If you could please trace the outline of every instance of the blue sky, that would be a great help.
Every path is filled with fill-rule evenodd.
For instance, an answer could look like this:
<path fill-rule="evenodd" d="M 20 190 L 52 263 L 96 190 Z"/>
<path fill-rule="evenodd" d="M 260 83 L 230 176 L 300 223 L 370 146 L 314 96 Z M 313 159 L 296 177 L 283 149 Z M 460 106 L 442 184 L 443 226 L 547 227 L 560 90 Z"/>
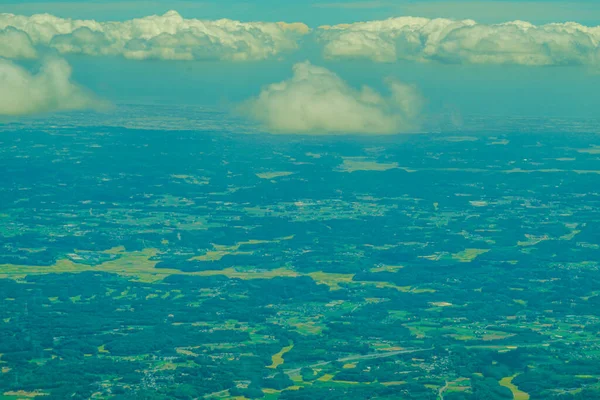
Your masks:
<path fill-rule="evenodd" d="M 356 88 L 366 84 L 378 90 L 384 90 L 384 78 L 393 77 L 418 86 L 427 100 L 426 108 L 434 114 L 456 111 L 463 115 L 520 116 L 597 117 L 600 106 L 600 75 L 568 67 L 535 69 L 516 66 L 455 66 L 415 65 L 410 63 L 373 65 L 367 62 L 354 62 L 350 63 L 325 61 L 315 57 L 312 63 L 324 66 L 337 73 Z M 290 77 L 292 64 L 305 58 L 292 59 L 281 62 L 264 62 L 240 65 L 225 62 L 207 63 L 198 62 L 163 63 L 153 62 L 151 66 L 128 60 L 98 59 L 74 57 L 69 59 L 74 67 L 74 76 L 78 81 L 83 82 L 96 93 L 119 102 L 137 102 L 174 104 L 181 103 L 223 106 L 232 106 L 258 93 L 262 87 L 276 81 L 282 81 Z M 109 69 L 118 70 L 118 74 L 105 73 Z"/>
<path fill-rule="evenodd" d="M 259 0 L 250 2 L 223 0 L 218 2 L 185 0 L 163 1 L 64 1 L 0 0 L 0 11 L 26 16 L 45 12 L 61 18 L 92 19 L 99 21 L 125 21 L 175 10 L 184 18 L 211 20 L 226 18 L 242 21 L 301 22 L 312 28 L 314 33 L 290 39 L 297 42 L 297 48 L 276 40 L 288 40 L 291 31 L 279 32 L 283 37 L 259 37 L 234 51 L 229 43 L 201 55 L 190 55 L 192 62 L 172 59 L 172 49 L 152 48 L 150 42 L 132 41 L 119 50 L 114 47 L 93 48 L 93 55 L 87 46 L 102 44 L 88 34 L 76 37 L 70 34 L 61 45 L 43 43 L 32 32 L 27 32 L 37 50 L 26 49 L 6 66 L 13 74 L 31 74 L 31 83 L 37 70 L 49 71 L 46 80 L 67 79 L 71 71 L 73 84 L 86 88 L 80 93 L 75 85 L 67 90 L 85 99 L 85 105 L 95 104 L 85 93 L 113 103 L 203 104 L 232 110 L 262 92 L 264 102 L 254 104 L 264 120 L 270 121 L 281 100 L 292 102 L 301 97 L 320 105 L 316 94 L 321 84 L 331 89 L 330 95 L 347 109 L 373 112 L 369 93 L 376 93 L 377 113 L 396 109 L 400 116 L 410 111 L 394 103 L 396 87 L 389 80 L 418 88 L 421 96 L 410 96 L 410 101 L 422 107 L 425 118 L 434 118 L 444 113 L 463 115 L 596 117 L 600 104 L 600 51 L 592 33 L 554 31 L 545 40 L 543 31 L 520 30 L 517 37 L 511 27 L 494 34 L 489 25 L 516 20 L 528 21 L 536 25 L 552 23 L 576 22 L 586 27 L 600 26 L 600 2 L 590 0 L 566 1 L 410 1 L 406 0 L 344 1 L 308 1 Z M 382 20 L 403 16 L 477 20 L 479 28 L 468 35 L 481 35 L 481 28 L 495 37 L 506 36 L 497 43 L 480 42 L 476 48 L 462 48 L 468 41 L 453 42 L 431 54 L 424 50 L 416 55 L 403 48 L 405 42 L 390 42 L 387 34 L 398 27 L 382 28 L 374 42 L 362 35 L 355 44 L 348 44 L 348 37 L 316 29 L 320 26 Z M 47 69 L 45 57 L 57 53 L 67 62 Z M 269 55 L 243 53 L 257 46 L 264 39 Z M 40 109 L 57 102 L 52 92 L 40 100 Z M 130 51 L 133 42 L 143 46 L 143 59 Z M 15 43 L 13 35 L 3 39 L 0 28 L 0 57 L 3 43 Z M 284 82 L 282 91 L 270 84 Z M 241 56 L 250 58 L 242 62 L 231 60 Z M 308 59 L 312 65 L 295 68 Z M 390 126 L 394 129 L 400 125 L 395 119 Z M 66 110 L 73 104 L 59 102 Z M 365 84 L 372 92 L 360 92 Z M 29 58 L 26 51 L 39 53 Z M 514 43 L 516 48 L 504 53 Z M 96 40 L 83 45 L 81 41 Z"/>
<path fill-rule="evenodd" d="M 589 25 L 600 25 L 600 2 L 593 0 L 566 1 L 562 0 L 529 1 L 507 0 L 503 1 L 471 0 L 458 1 L 450 0 L 369 0 L 359 1 L 327 0 L 323 1 L 311 0 L 296 1 L 280 0 L 261 0 L 247 1 L 231 0 L 209 1 L 187 0 L 127 0 L 123 1 L 103 0 L 74 0 L 52 1 L 26 0 L 0 0 L 2 11 L 28 15 L 36 13 L 50 13 L 64 17 L 104 20 L 122 20 L 154 14 L 161 14 L 169 10 L 176 10 L 188 18 L 202 18 L 206 19 L 229 18 L 245 21 L 255 20 L 268 21 L 301 21 L 313 26 L 387 18 L 402 15 L 407 15 L 428 17 L 469 18 L 485 23 L 494 23 L 517 19 L 529 21 L 538 24 L 544 23 L 574 21 Z"/>

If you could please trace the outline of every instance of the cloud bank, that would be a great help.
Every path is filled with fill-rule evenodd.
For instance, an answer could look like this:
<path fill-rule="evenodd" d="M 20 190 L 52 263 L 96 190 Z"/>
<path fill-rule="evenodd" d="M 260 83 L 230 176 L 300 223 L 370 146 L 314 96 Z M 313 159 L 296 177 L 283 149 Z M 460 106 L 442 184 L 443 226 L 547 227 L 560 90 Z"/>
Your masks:
<path fill-rule="evenodd" d="M 421 96 L 413 86 L 390 80 L 388 84 L 390 95 L 384 96 L 364 85 L 359 91 L 351 87 L 336 74 L 324 68 L 312 65 L 308 61 L 294 65 L 292 79 L 272 84 L 264 88 L 258 97 L 248 101 L 241 107 L 244 113 L 262 124 L 273 133 L 289 134 L 294 133 L 325 134 L 345 133 L 368 134 L 390 134 L 415 129 L 422 102 Z"/>
<path fill-rule="evenodd" d="M 118 22 L 66 19 L 47 14 L 24 16 L 5 13 L 0 14 L 0 57 L 15 59 L 35 58 L 42 49 L 49 48 L 61 54 L 73 54 L 122 56 L 131 59 L 256 61 L 277 57 L 284 53 L 298 49 L 302 39 L 312 31 L 303 23 L 240 22 L 226 19 L 212 20 L 185 19 L 173 10 L 165 14 Z M 600 66 L 600 26 L 589 27 L 575 23 L 555 23 L 537 26 L 524 21 L 516 21 L 492 25 L 480 24 L 472 20 L 432 19 L 406 16 L 392 19 L 321 27 L 312 35 L 308 36 L 313 43 L 315 39 L 323 45 L 325 57 L 332 59 L 369 59 L 376 62 L 394 62 L 400 60 L 427 62 L 483 64 L 514 64 L 532 66 L 563 65 Z"/>
<path fill-rule="evenodd" d="M 526 22 L 516 21 L 493 25 L 479 24 L 472 20 L 433 19 L 409 17 L 402 17 L 385 20 L 321 27 L 317 33 L 318 39 L 324 46 L 324 56 L 330 59 L 369 59 L 376 62 L 394 62 L 400 60 L 407 60 L 421 62 L 436 61 L 445 63 L 494 64 L 514 64 L 531 66 L 568 65 L 587 65 L 598 66 L 600 62 L 600 27 L 589 27 L 574 23 L 558 23 L 536 26 Z"/>
<path fill-rule="evenodd" d="M 5 13 L 0 15 L 0 56 L 12 58 L 32 58 L 35 53 L 33 46 L 53 48 L 61 54 L 82 54 L 96 56 L 106 55 L 121 56 L 132 59 L 195 60 L 227 60 L 238 61 L 263 60 L 297 48 L 299 38 L 308 33 L 310 28 L 300 23 L 289 24 L 285 23 L 254 22 L 246 23 L 225 19 L 213 21 L 206 21 L 194 19 L 185 19 L 175 11 L 171 11 L 161 16 L 152 16 L 120 22 L 99 22 L 92 20 L 81 20 L 65 19 L 47 14 L 39 14 L 28 17 Z"/>
<path fill-rule="evenodd" d="M 84 89 L 71 82 L 70 78 L 71 68 L 64 60 L 56 59 L 46 60 L 37 74 L 33 74 L 8 60 L 0 59 L 0 115 L 7 116 L 17 116 L 48 112 L 84 109 L 95 109 L 105 107 L 106 103 L 98 99 Z"/>

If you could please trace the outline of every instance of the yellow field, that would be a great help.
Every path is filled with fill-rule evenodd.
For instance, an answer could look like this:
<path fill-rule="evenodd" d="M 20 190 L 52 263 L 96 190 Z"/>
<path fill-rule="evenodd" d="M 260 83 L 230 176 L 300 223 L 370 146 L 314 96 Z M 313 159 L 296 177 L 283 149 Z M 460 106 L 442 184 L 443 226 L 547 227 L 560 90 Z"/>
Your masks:
<path fill-rule="evenodd" d="M 486 253 L 490 251 L 489 249 L 467 249 L 463 251 L 452 255 L 452 258 L 460 262 L 470 262 L 477 258 L 478 256 Z"/>
<path fill-rule="evenodd" d="M 308 322 L 304 322 L 294 323 L 290 325 L 294 327 L 295 327 L 297 331 L 301 334 L 306 335 L 320 335 L 324 328 L 320 324 L 319 326 L 317 322 L 310 321 Z"/>
<path fill-rule="evenodd" d="M 284 363 L 285 361 L 283 358 L 284 355 L 294 348 L 293 344 L 290 345 L 285 347 L 278 353 L 271 356 L 272 364 L 266 368 L 270 368 L 274 369 L 278 367 Z"/>
<path fill-rule="evenodd" d="M 449 307 L 453 305 L 452 303 L 444 302 L 431 302 L 430 305 L 437 307 Z"/>
<path fill-rule="evenodd" d="M 432 293 L 436 290 L 425 288 L 414 288 L 410 286 L 398 286 L 392 283 L 379 281 L 353 281 L 355 274 L 348 274 L 328 273 L 320 271 L 307 274 L 317 283 L 320 284 L 324 284 L 330 287 L 330 290 L 340 290 L 341 288 L 340 283 L 362 285 L 371 285 L 380 288 L 391 288 L 406 293 L 413 293 L 417 294 L 422 293 Z"/>
<path fill-rule="evenodd" d="M 15 399 L 32 398 L 43 396 L 47 396 L 48 394 L 47 393 L 37 392 L 29 392 L 21 390 L 19 391 L 14 391 L 4 392 L 4 396 L 10 397 L 14 397 Z"/>
<path fill-rule="evenodd" d="M 288 352 L 292 350 L 294 346 L 292 344 L 289 346 L 285 347 L 281 349 L 281 351 L 276 354 L 272 356 L 272 364 L 266 368 L 276 369 L 279 366 L 285 363 L 284 362 L 283 356 Z"/>
<path fill-rule="evenodd" d="M 179 175 L 175 174 L 170 176 L 173 177 L 171 178 L 184 181 L 185 183 L 197 185 L 206 185 L 210 183 L 210 179 L 209 178 L 201 177 L 197 177 L 189 175 Z"/>
<path fill-rule="evenodd" d="M 513 379 L 518 375 L 515 375 L 510 377 L 506 377 L 500 380 L 500 385 L 506 387 L 511 390 L 512 393 L 515 400 L 529 400 L 530 397 L 529 394 L 522 391 L 518 389 L 518 387 L 512 383 Z"/>
<path fill-rule="evenodd" d="M 326 382 L 331 381 L 334 377 L 334 375 L 330 374 L 325 374 L 316 380 L 319 380 L 317 381 Z"/>
<path fill-rule="evenodd" d="M 56 273 L 80 273 L 89 271 L 111 273 L 130 278 L 140 282 L 153 283 L 172 275 L 203 276 L 223 276 L 233 279 L 251 280 L 256 279 L 271 279 L 279 277 L 290 277 L 309 276 L 318 284 L 325 284 L 332 290 L 338 290 L 342 288 L 342 284 L 373 286 L 379 288 L 391 288 L 402 292 L 418 294 L 435 292 L 435 289 L 423 288 L 414 288 L 410 286 L 398 286 L 392 283 L 375 281 L 354 281 L 355 274 L 328 273 L 320 271 L 303 274 L 297 272 L 292 269 L 284 267 L 272 270 L 244 269 L 232 267 L 221 270 L 209 270 L 194 272 L 187 272 L 176 269 L 162 268 L 155 268 L 158 261 L 153 258 L 159 254 L 159 250 L 151 248 L 140 251 L 128 252 L 122 246 L 102 252 L 118 256 L 118 258 L 94 266 L 85 264 L 79 264 L 67 259 L 58 260 L 53 266 L 35 266 L 8 264 L 0 264 L 0 278 L 20 279 L 28 275 L 38 275 Z M 192 258 L 192 260 L 199 260 L 218 259 L 232 250 L 236 251 L 240 246 L 264 243 L 268 241 L 249 240 L 251 241 L 241 242 L 233 246 L 223 246 L 215 245 L 214 253 Z M 171 295 L 176 296 L 180 295 L 174 292 L 164 294 L 165 298 Z M 81 298 L 73 297 L 72 301 L 77 302 Z M 287 237 L 276 240 L 288 240 L 292 237 Z M 158 295 L 154 294 L 147 297 L 150 299 Z M 121 293 L 122 298 L 128 293 Z"/>
<path fill-rule="evenodd" d="M 209 276 L 222 275 L 231 278 L 248 279 L 270 279 L 283 276 L 292 277 L 300 276 L 296 272 L 283 268 L 265 271 L 239 271 L 233 268 L 195 272 L 185 272 L 174 269 L 159 269 L 155 268 L 157 261 L 149 260 L 159 252 L 155 249 L 147 249 L 137 252 L 112 253 L 121 255 L 119 259 L 108 261 L 96 266 L 75 263 L 67 259 L 59 260 L 52 266 L 28 266 L 9 264 L 0 265 L 0 278 L 21 278 L 27 275 L 36 275 L 54 273 L 79 273 L 90 271 L 112 273 L 127 277 L 133 277 L 140 281 L 149 283 L 159 281 L 170 275 Z"/>
<path fill-rule="evenodd" d="M 481 339 L 484 341 L 487 341 L 502 340 L 516 335 L 514 334 L 499 332 L 495 332 L 495 333 L 483 335 Z"/>
<path fill-rule="evenodd" d="M 526 234 L 525 237 L 526 235 L 527 240 L 523 241 L 519 241 L 518 240 L 517 245 L 523 247 L 534 246 L 544 241 L 549 240 L 548 236 L 538 236 Z"/>
<path fill-rule="evenodd" d="M 288 176 L 294 174 L 293 172 L 283 171 L 279 172 L 275 172 L 257 173 L 256 176 L 262 179 L 270 180 L 273 179 L 280 177 Z"/>
<path fill-rule="evenodd" d="M 396 272 L 399 270 L 404 268 L 404 266 L 399 266 L 383 265 L 385 266 L 375 267 L 370 269 L 370 272 L 376 273 L 381 272 Z"/>
<path fill-rule="evenodd" d="M 213 250 L 208 250 L 205 254 L 198 256 L 193 257 L 188 260 L 193 261 L 216 261 L 221 260 L 224 256 L 229 255 L 251 255 L 254 253 L 251 251 L 239 251 L 240 247 L 246 245 L 253 245 L 260 244 L 275 243 L 284 240 L 289 240 L 293 238 L 293 235 L 288 237 L 282 238 L 271 241 L 272 240 L 250 240 L 236 243 L 235 245 L 225 245 L 213 244 Z"/>
<path fill-rule="evenodd" d="M 179 354 L 189 356 L 197 357 L 199 356 L 198 354 L 184 348 L 176 348 L 176 352 Z"/>
<path fill-rule="evenodd" d="M 476 339 L 476 337 L 474 336 L 458 334 L 447 334 L 449 335 L 445 335 L 460 341 L 467 341 Z"/>
<path fill-rule="evenodd" d="M 9 264 L 0 265 L 0 278 L 22 277 L 28 275 L 32 275 L 52 273 L 79 273 L 87 271 L 93 271 L 113 273 L 126 276 L 136 276 L 143 280 L 151 282 L 162 279 L 173 273 L 154 268 L 157 262 L 149 260 L 159 252 L 155 249 L 146 249 L 142 251 L 126 253 L 123 249 L 111 249 L 109 254 L 118 254 L 122 256 L 119 259 L 108 261 L 97 266 L 91 266 L 83 264 L 78 264 L 66 259 L 58 260 L 53 266 L 28 266 Z"/>
<path fill-rule="evenodd" d="M 580 153 L 591 154 L 600 154 L 600 146 L 593 146 L 590 148 L 584 149 L 580 149 L 576 150 Z"/>
<path fill-rule="evenodd" d="M 221 260 L 224 256 L 229 255 L 252 255 L 254 252 L 240 252 L 232 250 L 211 250 L 202 255 L 193 257 L 188 260 L 191 261 L 217 261 Z"/>
<path fill-rule="evenodd" d="M 370 161 L 362 157 L 345 157 L 343 163 L 343 164 L 338 167 L 338 171 L 344 172 L 365 171 L 384 171 L 398 168 L 398 163 L 379 163 L 375 161 Z"/>
<path fill-rule="evenodd" d="M 332 273 L 318 272 L 314 272 L 308 274 L 313 280 L 319 284 L 324 284 L 330 287 L 331 290 L 337 290 L 341 289 L 340 283 L 349 283 L 353 282 L 354 274 L 342 274 Z"/>

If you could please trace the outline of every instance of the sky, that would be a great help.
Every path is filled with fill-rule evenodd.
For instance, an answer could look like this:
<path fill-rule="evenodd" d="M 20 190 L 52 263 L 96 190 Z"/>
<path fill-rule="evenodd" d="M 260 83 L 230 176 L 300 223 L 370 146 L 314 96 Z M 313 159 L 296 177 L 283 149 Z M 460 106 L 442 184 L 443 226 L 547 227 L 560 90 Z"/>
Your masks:
<path fill-rule="evenodd" d="M 259 0 L 250 2 L 223 0 L 218 2 L 186 0 L 162 1 L 62 1 L 0 0 L 0 116 L 20 117 L 32 114 L 91 108 L 100 110 L 123 103 L 198 104 L 227 109 L 257 122 L 273 133 L 395 133 L 414 130 L 426 120 L 476 115 L 502 117 L 597 117 L 600 101 L 600 1 L 452 1 L 438 0 L 308 1 Z"/>
<path fill-rule="evenodd" d="M 311 26 L 345 23 L 388 18 L 403 15 L 419 16 L 433 18 L 442 17 L 459 19 L 470 18 L 485 23 L 495 23 L 518 19 L 529 21 L 536 24 L 573 21 L 588 25 L 600 25 L 600 3 L 595 0 L 584 0 L 566 1 L 562 0 L 528 1 L 509 0 L 503 1 L 473 0 L 456 1 L 436 0 L 366 0 L 362 1 L 328 0 L 323 1 L 311 0 L 298 1 L 268 0 L 241 1 L 237 0 L 204 1 L 188 0 L 83 0 L 46 1 L 32 0 L 0 0 L 0 5 L 3 12 L 27 15 L 39 13 L 49 13 L 64 17 L 103 20 L 123 20 L 155 14 L 163 14 L 170 10 L 176 10 L 187 18 L 215 19 L 228 18 L 244 21 L 302 21 Z"/>

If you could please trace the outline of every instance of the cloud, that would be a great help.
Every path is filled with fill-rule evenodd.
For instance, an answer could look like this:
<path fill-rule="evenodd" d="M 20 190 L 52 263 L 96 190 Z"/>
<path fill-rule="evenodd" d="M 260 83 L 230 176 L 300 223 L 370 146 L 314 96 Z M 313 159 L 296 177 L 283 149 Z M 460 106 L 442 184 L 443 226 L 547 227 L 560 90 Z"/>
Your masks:
<path fill-rule="evenodd" d="M 37 53 L 32 42 L 27 34 L 19 30 L 12 27 L 7 27 L 7 28 L 0 30 L 0 57 L 15 59 L 32 59 L 37 57 Z"/>
<path fill-rule="evenodd" d="M 185 19 L 175 11 L 170 11 L 161 16 L 151 16 L 119 22 L 99 22 L 92 20 L 81 20 L 65 19 L 47 14 L 34 15 L 30 17 L 10 14 L 0 14 L 0 29 L 9 29 L 27 37 L 34 46 L 53 48 L 61 54 L 82 54 L 95 56 L 108 55 L 118 55 L 133 59 L 198 60 L 229 60 L 238 61 L 261 60 L 276 56 L 283 52 L 297 49 L 299 38 L 309 32 L 309 27 L 300 23 L 241 22 L 225 19 L 210 21 L 191 19 Z M 10 46 L 10 42 L 0 35 L 0 50 L 5 46 Z M 11 58 L 23 57 L 23 54 L 14 54 Z"/>
<path fill-rule="evenodd" d="M 45 61 L 37 74 L 33 75 L 28 71 L 8 60 L 0 59 L 0 115 L 9 116 L 17 116 L 48 112 L 84 109 L 94 109 L 106 106 L 105 102 L 101 101 L 84 89 L 71 82 L 70 78 L 71 68 L 64 60 L 56 59 L 50 59 Z"/>
<path fill-rule="evenodd" d="M 462 20 L 406 17 L 321 27 L 313 37 L 308 26 L 302 23 L 249 22 L 245 23 L 228 19 L 212 20 L 185 19 L 174 10 L 162 15 L 155 15 L 118 22 L 100 22 L 93 20 L 63 19 L 47 13 L 28 16 L 0 13 L 0 56 L 12 59 L 32 59 L 48 48 L 62 54 L 81 54 L 93 56 L 121 56 L 129 59 L 254 61 L 280 57 L 283 53 L 297 50 L 304 36 L 322 43 L 325 57 L 332 59 L 369 59 L 376 62 L 394 62 L 401 60 L 463 64 L 511 64 L 535 66 L 571 65 L 600 66 L 600 26 L 590 27 L 575 23 L 553 23 L 537 26 L 526 22 L 516 21 L 497 24 L 482 24 L 469 19 Z M 387 5 L 382 1 L 358 1 L 349 3 L 325 3 L 314 7 L 345 7 L 360 8 Z"/>
<path fill-rule="evenodd" d="M 258 97 L 248 101 L 240 107 L 244 113 L 262 124 L 273 133 L 296 133 L 322 134 L 341 133 L 376 134 L 391 134 L 414 129 L 422 102 L 421 96 L 414 87 L 397 81 L 388 80 L 390 94 L 385 97 L 365 85 L 359 90 L 351 87 L 336 74 L 324 68 L 312 65 L 308 61 L 294 65 L 292 79 L 272 84 L 264 88 Z"/>
<path fill-rule="evenodd" d="M 479 24 L 472 20 L 433 19 L 409 17 L 401 17 L 387 20 L 321 27 L 317 35 L 324 46 L 324 56 L 330 59 L 345 59 L 358 58 L 369 59 L 376 62 L 394 62 L 400 60 L 423 62 L 436 61 L 444 63 L 485 64 L 514 64 L 531 66 L 578 65 L 598 66 L 600 62 L 600 27 L 589 27 L 574 23 L 558 23 L 536 26 L 526 22 L 516 21 L 492 25 Z"/>

